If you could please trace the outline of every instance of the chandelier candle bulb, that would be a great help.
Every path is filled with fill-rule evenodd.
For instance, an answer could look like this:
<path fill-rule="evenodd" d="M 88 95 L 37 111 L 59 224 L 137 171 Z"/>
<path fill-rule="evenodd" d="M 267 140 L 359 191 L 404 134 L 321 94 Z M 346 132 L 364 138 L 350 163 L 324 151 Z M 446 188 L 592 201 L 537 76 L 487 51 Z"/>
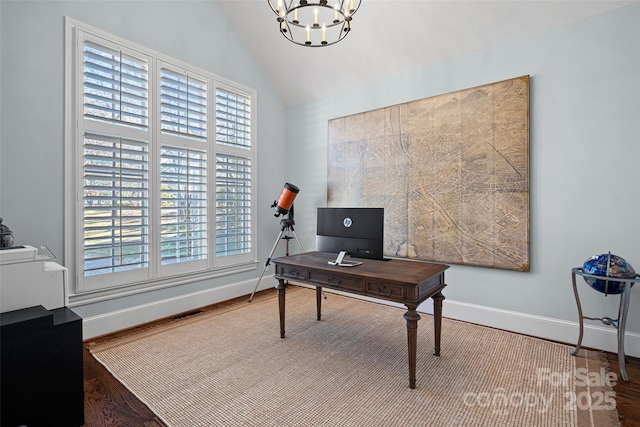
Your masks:
<path fill-rule="evenodd" d="M 342 40 L 351 31 L 351 21 L 354 14 L 359 10 L 362 0 L 267 0 L 270 7 L 277 17 L 279 32 L 291 42 L 302 46 L 319 47 L 332 45 Z"/>

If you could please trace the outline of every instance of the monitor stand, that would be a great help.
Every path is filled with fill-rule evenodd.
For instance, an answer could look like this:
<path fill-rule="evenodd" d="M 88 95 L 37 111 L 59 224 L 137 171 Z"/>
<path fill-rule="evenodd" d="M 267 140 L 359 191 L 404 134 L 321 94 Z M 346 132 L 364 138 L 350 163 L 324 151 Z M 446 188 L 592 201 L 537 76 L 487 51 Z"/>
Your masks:
<path fill-rule="evenodd" d="M 345 255 L 346 257 L 347 251 L 341 251 L 338 255 L 335 261 L 328 261 L 328 264 L 336 266 L 340 266 L 351 267 L 355 266 L 363 264 L 362 263 L 362 262 L 346 260 L 344 259 Z"/>

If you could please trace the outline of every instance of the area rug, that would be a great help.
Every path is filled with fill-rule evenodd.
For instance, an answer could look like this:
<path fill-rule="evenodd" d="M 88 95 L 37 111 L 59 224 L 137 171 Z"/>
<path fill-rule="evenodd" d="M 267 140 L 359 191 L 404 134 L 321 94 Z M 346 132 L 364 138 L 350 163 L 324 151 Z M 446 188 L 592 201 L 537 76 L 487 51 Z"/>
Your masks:
<path fill-rule="evenodd" d="M 614 394 L 610 385 L 612 378 L 602 353 L 583 350 L 577 357 L 570 356 L 570 346 L 449 319 L 443 319 L 441 357 L 433 356 L 433 317 L 424 313 L 418 325 L 417 388 L 409 389 L 406 331 L 403 309 L 329 293 L 323 303 L 322 321 L 316 321 L 315 290 L 290 285 L 286 295 L 286 338 L 280 339 L 277 296 L 270 291 L 249 303 L 243 301 L 94 344 L 90 349 L 95 358 L 170 427 L 220 426 L 434 426 L 619 426 Z"/>

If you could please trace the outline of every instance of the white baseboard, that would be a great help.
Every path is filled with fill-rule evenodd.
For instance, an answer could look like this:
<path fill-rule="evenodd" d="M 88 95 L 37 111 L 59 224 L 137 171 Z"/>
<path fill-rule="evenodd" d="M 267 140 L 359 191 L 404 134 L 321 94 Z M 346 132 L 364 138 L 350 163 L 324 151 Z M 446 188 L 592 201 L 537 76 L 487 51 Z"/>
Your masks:
<path fill-rule="evenodd" d="M 579 335 L 579 323 L 512 311 L 454 301 L 446 298 L 443 304 L 443 317 L 477 324 L 564 343 L 575 346 Z M 585 323 L 582 347 L 597 349 L 617 353 L 617 332 L 615 328 Z M 640 357 L 640 334 L 632 332 L 625 332 L 625 354 L 634 357 Z M 376 299 L 357 296 L 327 289 L 326 291 L 403 308 L 404 305 L 397 303 L 389 303 Z M 433 314 L 433 305 L 430 298 L 418 307 L 419 313 Z"/>
<path fill-rule="evenodd" d="M 572 345 L 576 345 L 579 334 L 579 323 L 546 317 L 448 300 L 444 300 L 443 309 L 443 316 L 450 318 L 497 328 L 550 340 L 566 343 Z M 617 328 L 584 323 L 583 347 L 592 348 L 617 353 L 618 349 L 617 336 Z M 626 331 L 625 336 L 625 354 L 634 357 L 640 357 L 640 334 Z M 432 305 L 428 309 L 432 314 Z"/>
<path fill-rule="evenodd" d="M 86 340 L 97 337 L 183 313 L 198 309 L 205 306 L 247 295 L 248 297 L 256 286 L 256 280 L 250 281 L 238 282 L 193 293 L 119 310 L 95 316 L 83 318 L 83 339 Z M 258 290 L 270 288 L 274 281 L 263 280 Z"/>
<path fill-rule="evenodd" d="M 198 292 L 115 311 L 83 319 L 83 339 L 88 339 L 136 326 L 219 302 L 250 294 L 255 286 L 255 280 L 235 283 Z M 443 316 L 449 318 L 501 329 L 518 333 L 575 345 L 578 339 L 579 323 L 512 311 L 454 301 L 446 299 L 443 304 Z M 617 332 L 615 328 L 589 324 L 585 324 L 582 346 L 617 353 Z M 625 353 L 630 356 L 640 357 L 640 334 L 628 331 L 625 335 Z M 432 300 L 429 299 L 418 308 L 419 313 L 433 314 Z M 268 289 L 273 282 L 270 277 L 263 281 L 259 290 Z M 381 300 L 364 297 L 359 298 L 380 303 Z M 393 306 L 404 307 L 402 304 L 388 303 Z M 327 292 L 341 293 L 326 288 Z"/>

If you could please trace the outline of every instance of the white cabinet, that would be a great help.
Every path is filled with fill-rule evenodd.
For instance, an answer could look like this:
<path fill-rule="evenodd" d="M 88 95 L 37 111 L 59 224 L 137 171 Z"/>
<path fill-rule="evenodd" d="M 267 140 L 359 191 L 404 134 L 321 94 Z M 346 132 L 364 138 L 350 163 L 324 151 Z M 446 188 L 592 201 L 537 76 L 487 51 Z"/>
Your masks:
<path fill-rule="evenodd" d="M 20 247 L 0 250 L 0 313 L 40 305 L 49 310 L 65 307 L 68 303 L 67 282 L 67 268 L 51 261 L 48 256 L 39 256 L 37 248 L 27 245 Z"/>

